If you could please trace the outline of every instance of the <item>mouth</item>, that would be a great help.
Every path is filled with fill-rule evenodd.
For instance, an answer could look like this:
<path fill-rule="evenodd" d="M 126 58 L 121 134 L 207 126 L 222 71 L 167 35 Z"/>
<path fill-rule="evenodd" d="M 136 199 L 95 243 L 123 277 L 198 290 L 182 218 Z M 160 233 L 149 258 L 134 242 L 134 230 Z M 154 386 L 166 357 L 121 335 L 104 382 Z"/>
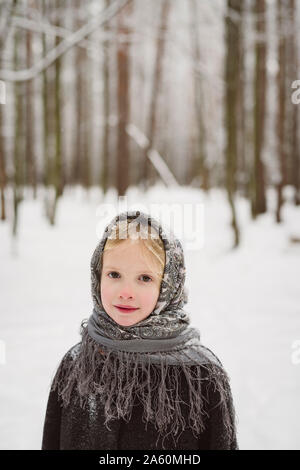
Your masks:
<path fill-rule="evenodd" d="M 115 306 L 115 308 L 116 308 L 121 312 L 126 313 L 130 313 L 135 311 L 139 308 L 123 307 L 119 306 Z"/>

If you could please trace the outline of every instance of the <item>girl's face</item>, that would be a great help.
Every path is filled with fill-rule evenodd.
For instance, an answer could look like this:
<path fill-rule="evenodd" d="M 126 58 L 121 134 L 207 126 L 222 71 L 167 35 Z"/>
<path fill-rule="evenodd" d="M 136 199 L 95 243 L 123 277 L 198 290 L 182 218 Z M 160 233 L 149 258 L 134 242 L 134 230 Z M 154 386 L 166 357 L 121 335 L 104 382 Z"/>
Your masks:
<path fill-rule="evenodd" d="M 158 299 L 160 290 L 161 278 L 154 272 L 158 270 L 153 262 L 150 264 L 149 255 L 146 256 L 142 250 L 141 242 L 129 239 L 123 241 L 121 244 L 110 250 L 104 251 L 103 258 L 100 288 L 102 304 L 106 312 L 114 321 L 123 326 L 131 326 L 147 318 L 154 309 Z M 115 305 L 121 305 L 134 307 L 138 309 L 131 311 L 121 311 Z"/>

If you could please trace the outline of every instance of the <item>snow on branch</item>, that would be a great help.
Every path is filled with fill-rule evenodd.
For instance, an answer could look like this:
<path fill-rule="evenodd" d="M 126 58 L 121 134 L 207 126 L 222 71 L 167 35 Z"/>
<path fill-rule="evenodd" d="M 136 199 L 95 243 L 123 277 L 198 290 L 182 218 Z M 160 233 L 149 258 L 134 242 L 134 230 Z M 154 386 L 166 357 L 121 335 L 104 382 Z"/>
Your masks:
<path fill-rule="evenodd" d="M 30 68 L 28 69 L 18 71 L 0 70 L 0 79 L 7 81 L 11 81 L 15 82 L 22 81 L 26 81 L 34 78 L 44 70 L 48 68 L 51 64 L 71 48 L 77 44 L 94 31 L 100 26 L 107 22 L 132 0 L 115 0 L 109 7 L 95 16 L 78 30 L 67 37 L 63 40 L 44 57 Z"/>

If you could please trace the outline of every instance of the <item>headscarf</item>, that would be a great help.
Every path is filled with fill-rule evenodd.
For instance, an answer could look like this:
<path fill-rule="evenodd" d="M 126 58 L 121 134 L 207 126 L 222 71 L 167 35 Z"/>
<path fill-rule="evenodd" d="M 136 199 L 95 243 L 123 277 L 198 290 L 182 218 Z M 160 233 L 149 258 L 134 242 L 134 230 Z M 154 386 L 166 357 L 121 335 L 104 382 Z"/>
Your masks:
<path fill-rule="evenodd" d="M 54 379 L 52 388 L 58 387 L 60 395 L 65 405 L 68 405 L 73 395 L 75 401 L 80 400 L 80 406 L 85 407 L 90 397 L 98 395 L 104 407 L 105 423 L 109 431 L 109 420 L 124 418 L 127 422 L 130 418 L 134 402 L 137 398 L 143 405 L 143 421 L 152 422 L 158 431 L 158 437 L 170 434 L 174 438 L 188 426 L 184 419 L 181 406 L 183 402 L 180 392 L 180 376 L 183 371 L 189 390 L 189 403 L 185 403 L 189 408 L 189 425 L 195 435 L 199 436 L 205 427 L 205 399 L 203 385 L 212 386 L 219 392 L 222 415 L 226 431 L 232 437 L 234 432 L 234 411 L 228 376 L 217 356 L 201 343 L 199 329 L 190 326 L 190 318 L 188 312 L 183 308 L 189 299 L 185 285 L 186 269 L 183 249 L 180 241 L 175 237 L 173 232 L 165 230 L 154 217 L 141 211 L 126 211 L 115 216 L 107 226 L 93 253 L 91 261 L 91 290 L 93 302 L 93 310 L 88 320 L 82 320 L 80 333 L 83 339 L 65 355 L 64 367 L 59 368 Z M 118 223 L 133 220 L 146 228 L 148 224 L 156 230 L 163 242 L 165 251 L 165 265 L 158 299 L 154 309 L 148 317 L 131 326 L 123 326 L 114 321 L 104 310 L 101 300 L 100 288 L 103 253 L 106 241 L 115 231 Z"/>

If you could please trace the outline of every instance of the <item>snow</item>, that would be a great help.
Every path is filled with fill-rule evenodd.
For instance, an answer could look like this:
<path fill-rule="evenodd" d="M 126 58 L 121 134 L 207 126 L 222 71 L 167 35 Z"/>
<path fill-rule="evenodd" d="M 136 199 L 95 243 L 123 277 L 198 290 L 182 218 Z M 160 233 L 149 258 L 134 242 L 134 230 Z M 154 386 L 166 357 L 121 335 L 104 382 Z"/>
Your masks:
<path fill-rule="evenodd" d="M 241 197 L 237 199 L 237 209 L 241 232 L 241 246 L 235 250 L 230 249 L 234 238 L 230 227 L 230 212 L 225 192 L 213 189 L 207 196 L 197 189 L 186 187 L 170 189 L 157 185 L 144 194 L 137 188 L 129 188 L 127 195 L 128 209 L 139 206 L 162 208 L 166 221 L 168 207 L 174 204 L 204 206 L 204 246 L 192 249 L 187 241 L 181 238 L 185 251 L 189 300 L 186 309 L 190 312 L 191 324 L 199 328 L 203 344 L 217 354 L 229 375 L 238 421 L 238 441 L 241 449 L 299 449 L 300 435 L 300 361 L 292 360 L 293 348 L 300 339 L 300 244 L 290 244 L 289 237 L 300 235 L 300 208 L 292 205 L 288 194 L 282 213 L 284 223 L 275 224 L 275 194 L 269 189 L 268 196 L 269 213 L 259 216 L 256 221 L 251 221 L 249 203 Z M 90 291 L 90 261 L 94 248 L 108 220 L 100 217 L 99 207 L 111 204 L 115 213 L 120 212 L 116 192 L 112 190 L 104 197 L 96 187 L 88 193 L 79 187 L 67 190 L 58 205 L 56 225 L 52 228 L 45 219 L 43 205 L 43 189 L 39 188 L 38 199 L 34 200 L 28 195 L 20 207 L 19 233 L 16 242 L 11 241 L 11 220 L 0 223 L 0 286 L 1 304 L 0 327 L 0 445 L 1 449 L 40 449 L 44 417 L 51 381 L 63 355 L 80 340 L 79 331 L 81 321 L 91 315 L 92 303 Z M 180 217 L 173 229 L 180 238 Z"/>

